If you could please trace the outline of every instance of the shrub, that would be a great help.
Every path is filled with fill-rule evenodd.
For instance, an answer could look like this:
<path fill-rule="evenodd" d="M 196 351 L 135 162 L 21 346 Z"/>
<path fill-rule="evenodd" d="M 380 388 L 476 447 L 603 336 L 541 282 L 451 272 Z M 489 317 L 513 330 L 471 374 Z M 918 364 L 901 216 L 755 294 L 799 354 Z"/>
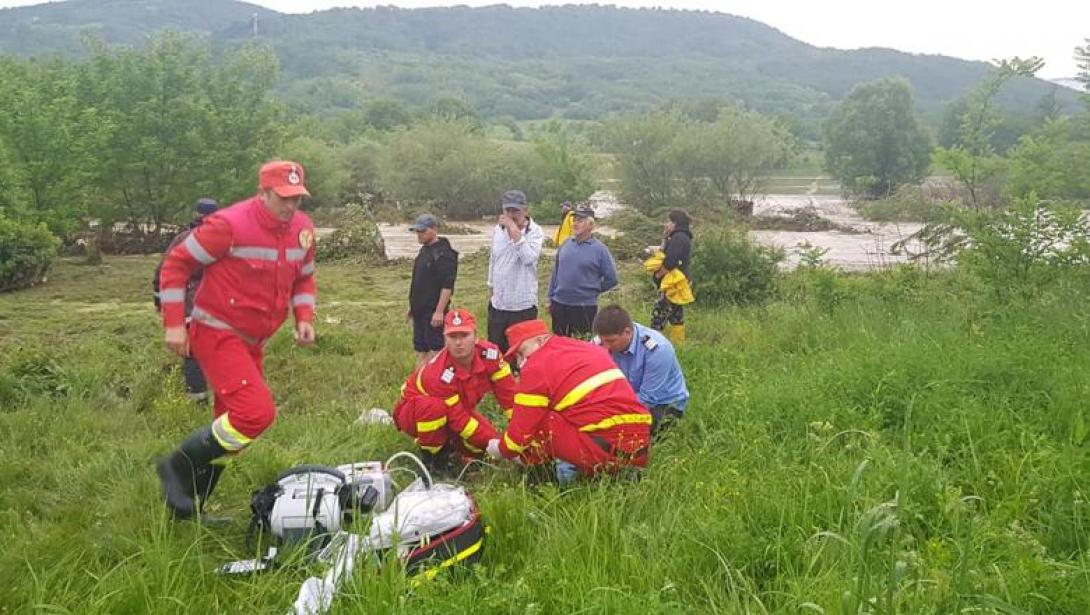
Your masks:
<path fill-rule="evenodd" d="M 712 227 L 699 234 L 694 241 L 695 247 L 691 270 L 698 302 L 711 305 L 733 304 L 737 305 L 758 303 L 768 300 L 774 295 L 779 274 L 778 264 L 786 258 L 783 249 L 762 246 L 755 243 L 742 231 L 726 227 Z"/>
<path fill-rule="evenodd" d="M 615 259 L 620 260 L 639 258 L 647 258 L 644 250 L 647 246 L 662 244 L 663 226 L 661 222 L 656 221 L 634 209 L 622 209 L 608 217 L 603 223 L 612 227 L 619 232 L 615 237 L 600 237 L 608 247 Z"/>
<path fill-rule="evenodd" d="M 0 293 L 32 286 L 44 280 L 60 245 L 60 240 L 48 231 L 44 224 L 33 224 L 6 218 L 0 213 Z"/>
<path fill-rule="evenodd" d="M 317 242 L 316 261 L 326 262 L 350 259 L 368 263 L 378 263 L 385 262 L 385 249 L 383 240 L 376 224 L 361 205 L 349 204 L 343 218 L 343 224 L 332 233 Z"/>

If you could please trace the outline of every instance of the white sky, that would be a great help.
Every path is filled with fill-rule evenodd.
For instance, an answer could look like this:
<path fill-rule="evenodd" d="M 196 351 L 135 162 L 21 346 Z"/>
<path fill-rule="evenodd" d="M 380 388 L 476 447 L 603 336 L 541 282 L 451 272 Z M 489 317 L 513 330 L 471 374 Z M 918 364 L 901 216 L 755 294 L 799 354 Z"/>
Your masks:
<path fill-rule="evenodd" d="M 1075 75 L 1074 48 L 1085 44 L 1090 35 L 1090 0 L 1038 0 L 1032 3 L 995 0 L 787 0 L 600 0 L 599 4 L 611 4 L 628 7 L 662 7 L 716 11 L 748 17 L 768 24 L 795 38 L 818 46 L 848 49 L 877 46 L 917 53 L 933 53 L 973 60 L 990 60 L 995 58 L 1039 56 L 1047 61 L 1039 76 L 1046 78 L 1071 77 Z M 499 0 L 386 0 L 379 2 L 354 2 L 347 0 L 248 0 L 281 12 L 304 13 L 340 6 L 396 5 L 408 8 L 459 4 L 473 6 L 497 4 Z M 577 0 L 554 2 L 506 0 L 512 6 L 539 6 L 543 4 L 585 4 Z M 0 7 L 37 4 L 40 0 L 0 0 Z"/>

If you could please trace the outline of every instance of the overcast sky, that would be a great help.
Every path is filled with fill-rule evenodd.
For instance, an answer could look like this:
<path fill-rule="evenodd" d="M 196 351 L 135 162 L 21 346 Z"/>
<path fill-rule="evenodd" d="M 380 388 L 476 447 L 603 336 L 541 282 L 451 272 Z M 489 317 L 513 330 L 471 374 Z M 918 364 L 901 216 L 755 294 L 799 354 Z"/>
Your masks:
<path fill-rule="evenodd" d="M 664 7 L 718 11 L 748 17 L 768 24 L 795 38 L 815 45 L 848 49 L 877 46 L 918 53 L 934 53 L 974 60 L 990 60 L 995 58 L 1040 56 L 1047 62 L 1038 76 L 1046 78 L 1075 76 L 1074 47 L 1083 45 L 1090 36 L 1090 0 L 1038 0 L 1034 2 L 1007 2 L 991 0 L 901 0 L 896 2 L 876 0 L 662 0 L 657 2 L 636 0 L 602 0 L 598 3 L 630 7 Z M 381 2 L 353 2 L 349 0 L 249 0 L 254 3 L 282 12 L 303 13 L 340 6 L 372 6 L 376 4 L 418 7 L 459 4 L 481 6 L 500 3 L 486 0 L 388 0 Z M 518 6 L 583 3 L 575 0 L 552 2 L 509 0 L 507 4 Z M 38 0 L 0 0 L 0 7 L 39 4 Z"/>

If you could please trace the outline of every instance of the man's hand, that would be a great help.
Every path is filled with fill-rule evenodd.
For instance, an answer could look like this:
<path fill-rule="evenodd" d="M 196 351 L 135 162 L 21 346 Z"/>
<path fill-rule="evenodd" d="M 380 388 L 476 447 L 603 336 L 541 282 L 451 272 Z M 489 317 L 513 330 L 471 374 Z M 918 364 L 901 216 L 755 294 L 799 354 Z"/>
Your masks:
<path fill-rule="evenodd" d="M 295 335 L 297 343 L 301 346 L 308 346 L 313 344 L 316 339 L 316 333 L 312 322 L 306 321 L 296 323 L 296 331 Z"/>
<path fill-rule="evenodd" d="M 186 328 L 184 326 L 166 327 L 164 337 L 167 347 L 173 352 L 179 356 L 184 358 L 189 356 L 189 342 Z"/>
<path fill-rule="evenodd" d="M 499 439 L 491 439 L 488 443 L 486 449 L 487 454 L 492 458 L 500 460 L 504 459 L 499 446 Z"/>
<path fill-rule="evenodd" d="M 437 328 L 443 326 L 444 316 L 443 312 L 434 312 L 430 320 L 431 326 Z"/>
<path fill-rule="evenodd" d="M 513 224 L 514 224 L 512 218 L 505 213 L 503 213 L 498 216 L 497 223 L 505 229 L 510 230 Z"/>

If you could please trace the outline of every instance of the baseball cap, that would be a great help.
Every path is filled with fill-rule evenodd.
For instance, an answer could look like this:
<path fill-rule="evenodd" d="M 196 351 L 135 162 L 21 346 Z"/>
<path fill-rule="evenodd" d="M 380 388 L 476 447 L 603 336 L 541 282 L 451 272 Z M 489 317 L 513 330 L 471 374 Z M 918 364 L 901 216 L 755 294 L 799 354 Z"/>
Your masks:
<path fill-rule="evenodd" d="M 528 339 L 541 335 L 548 334 L 549 330 L 547 324 L 538 318 L 517 323 L 507 328 L 505 334 L 510 345 L 504 356 L 508 358 L 515 354 L 521 345 Z"/>
<path fill-rule="evenodd" d="M 525 193 L 519 190 L 507 190 L 502 197 L 502 208 L 506 209 L 510 208 L 515 209 L 525 209 L 527 206 L 527 199 Z"/>
<path fill-rule="evenodd" d="M 298 196 L 311 196 L 305 185 L 305 171 L 301 164 L 290 161 L 278 160 L 266 163 L 261 167 L 259 175 L 259 184 L 261 189 L 271 189 L 279 196 L 283 198 L 292 198 Z"/>
<path fill-rule="evenodd" d="M 218 209 L 218 202 L 214 199 L 205 197 L 197 200 L 195 206 L 196 213 L 202 216 L 206 216 L 216 212 Z"/>
<path fill-rule="evenodd" d="M 444 334 L 463 332 L 476 332 L 476 320 L 473 314 L 467 310 L 460 308 L 451 311 L 447 313 L 444 319 Z"/>
<path fill-rule="evenodd" d="M 419 214 L 414 223 L 410 226 L 408 230 L 414 232 L 422 231 L 426 228 L 438 228 L 438 220 L 434 215 L 427 213 Z"/>
<path fill-rule="evenodd" d="M 582 205 L 575 208 L 573 212 L 574 216 L 582 218 L 595 218 L 596 216 L 594 209 L 588 206 Z"/>

